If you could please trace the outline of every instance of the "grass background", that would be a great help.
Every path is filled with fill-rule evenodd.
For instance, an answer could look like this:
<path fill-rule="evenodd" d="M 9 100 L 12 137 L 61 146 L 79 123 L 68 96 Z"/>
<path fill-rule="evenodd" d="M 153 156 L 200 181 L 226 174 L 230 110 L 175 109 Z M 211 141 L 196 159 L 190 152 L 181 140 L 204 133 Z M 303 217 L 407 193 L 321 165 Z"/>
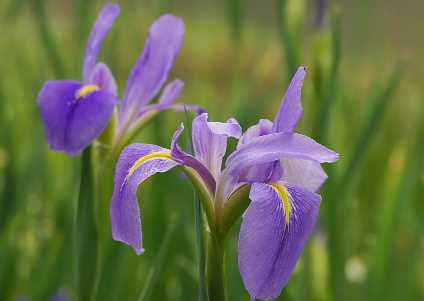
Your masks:
<path fill-rule="evenodd" d="M 170 79 L 178 77 L 186 83 L 178 102 L 203 105 L 213 121 L 224 121 L 234 116 L 245 130 L 262 118 L 273 119 L 296 67 L 309 65 L 302 92 L 303 115 L 295 132 L 310 136 L 341 155 L 337 163 L 322 166 L 330 176 L 321 192 L 323 200 L 315 229 L 288 283 L 277 300 L 423 300 L 424 292 L 424 118 L 423 86 L 424 20 L 421 14 L 424 4 L 417 0 L 397 1 L 368 0 L 350 1 L 328 1 L 323 19 L 317 22 L 317 2 L 312 0 L 260 1 L 225 0 L 213 1 L 175 0 L 139 1 L 121 0 L 121 13 L 103 45 L 99 60 L 106 61 L 116 78 L 121 96 L 129 73 L 143 48 L 150 24 L 161 14 L 171 12 L 183 18 L 186 29 L 184 44 L 171 72 Z M 104 2 L 87 0 L 61 1 L 27 0 L 1 0 L 0 9 L 0 300 L 15 300 L 22 295 L 34 300 L 47 300 L 58 291 L 64 292 L 71 300 L 75 299 L 73 230 L 79 181 L 80 157 L 67 157 L 48 148 L 41 119 L 35 100 L 44 81 L 70 78 L 80 80 L 84 47 L 93 23 Z M 197 296 L 197 275 L 194 224 L 193 190 L 189 182 L 180 178 L 178 169 L 148 179 L 138 189 L 145 253 L 137 257 L 129 246 L 112 240 L 104 262 L 96 300 L 137 300 L 145 284 L 172 216 L 176 216 L 170 243 L 151 294 L 151 300 L 195 300 Z M 185 119 L 184 113 L 165 112 L 146 127 L 134 141 L 169 146 L 172 134 Z M 240 221 L 233 229 L 228 243 L 227 270 L 229 300 L 249 300 L 237 267 L 237 244 Z M 228 153 L 235 149 L 236 141 L 229 141 Z M 186 145 L 187 137 L 182 137 L 181 145 Z"/>

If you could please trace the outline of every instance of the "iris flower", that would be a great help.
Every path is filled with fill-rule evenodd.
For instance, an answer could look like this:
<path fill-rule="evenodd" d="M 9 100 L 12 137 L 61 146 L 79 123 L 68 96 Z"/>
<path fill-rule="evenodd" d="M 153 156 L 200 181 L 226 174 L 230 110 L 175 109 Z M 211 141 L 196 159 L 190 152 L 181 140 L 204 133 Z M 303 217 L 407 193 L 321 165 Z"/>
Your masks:
<path fill-rule="evenodd" d="M 55 151 L 65 151 L 67 155 L 78 155 L 100 135 L 106 127 L 114 113 L 116 105 L 120 102 L 117 96 L 117 85 L 109 68 L 102 62 L 97 62 L 98 57 L 103 40 L 111 28 L 120 11 L 118 4 L 107 3 L 103 8 L 95 21 L 86 46 L 82 70 L 82 82 L 74 80 L 64 80 L 46 81 L 39 93 L 37 101 L 44 124 L 48 143 L 51 149 Z M 160 90 L 168 78 L 169 72 L 181 48 L 184 34 L 184 25 L 181 19 L 170 14 L 162 16 L 151 25 L 145 47 L 129 76 L 123 95 L 113 143 L 118 148 L 124 144 L 142 125 L 161 111 L 171 108 L 181 109 L 173 105 L 184 85 L 179 79 L 174 80 L 165 87 L 157 103 L 147 106 Z M 201 108 L 196 106 L 187 107 L 196 112 L 203 112 Z"/>
<path fill-rule="evenodd" d="M 143 253 L 140 213 L 136 195 L 137 186 L 148 177 L 158 172 L 165 172 L 174 167 L 179 166 L 191 181 L 196 189 L 206 214 L 209 230 L 215 232 L 218 237 L 225 237 L 244 211 L 239 240 L 239 269 L 245 285 L 251 296 L 251 300 L 277 297 L 288 280 L 310 235 L 317 217 L 321 199 L 317 192 L 327 178 L 319 163 L 338 161 L 338 154 L 319 144 L 310 138 L 293 132 L 302 112 L 300 100 L 301 90 L 307 67 L 300 67 L 293 78 L 274 121 L 262 120 L 243 134 L 241 128 L 235 119 L 230 119 L 226 123 L 210 122 L 205 112 L 192 121 L 192 135 L 194 156 L 182 151 L 176 142 L 184 129 L 182 124 L 172 138 L 170 150 L 152 144 L 131 144 L 123 150 L 117 163 L 114 184 L 114 190 L 110 209 L 113 238 L 132 246 L 137 255 Z M 227 137 L 239 139 L 238 148 L 226 159 L 225 168 L 221 171 L 222 159 L 226 151 Z"/>

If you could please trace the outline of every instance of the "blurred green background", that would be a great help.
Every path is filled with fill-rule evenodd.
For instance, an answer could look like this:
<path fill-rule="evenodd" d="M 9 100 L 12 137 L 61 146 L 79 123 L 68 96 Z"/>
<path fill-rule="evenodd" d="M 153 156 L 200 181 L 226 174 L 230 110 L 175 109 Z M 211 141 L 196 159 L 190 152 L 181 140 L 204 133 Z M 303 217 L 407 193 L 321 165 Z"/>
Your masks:
<path fill-rule="evenodd" d="M 150 24 L 161 14 L 171 12 L 183 18 L 186 28 L 184 45 L 169 78 L 179 77 L 186 84 L 178 101 L 205 106 L 212 121 L 224 121 L 234 116 L 245 130 L 262 118 L 273 120 L 296 67 L 309 65 L 302 92 L 303 116 L 295 131 L 309 136 L 340 154 L 340 159 L 336 164 L 322 166 L 330 176 L 320 193 L 323 198 L 317 224 L 288 283 L 277 300 L 424 300 L 424 105 L 424 35 L 423 2 L 416 0 L 398 1 L 390 0 L 329 1 L 321 8 L 323 1 L 307 0 L 264 1 L 222 0 L 217 1 L 173 0 L 143 1 L 120 0 L 121 13 L 103 45 L 100 57 L 112 70 L 122 95 L 128 74 L 143 48 Z M 15 300 L 22 295 L 34 300 L 47 300 L 59 290 L 75 301 L 74 258 L 74 221 L 79 182 L 80 157 L 70 157 L 49 150 L 36 102 L 37 94 L 44 81 L 69 78 L 79 80 L 85 44 L 92 24 L 105 1 L 0 0 L 0 301 Z M 146 283 L 151 283 L 150 300 L 197 300 L 197 269 L 194 226 L 193 187 L 179 176 L 179 169 L 147 179 L 138 189 L 145 253 L 137 257 L 130 246 L 111 240 L 103 266 L 96 300 L 138 300 Z M 134 140 L 169 147 L 172 134 L 185 119 L 184 113 L 164 112 Z M 249 300 L 237 267 L 237 246 L 240 220 L 232 231 L 228 244 L 227 269 L 229 300 Z M 176 218 L 161 269 L 154 262 L 173 214 Z M 236 147 L 234 139 L 229 142 L 228 153 Z M 188 137 L 184 134 L 179 144 L 184 147 Z"/>

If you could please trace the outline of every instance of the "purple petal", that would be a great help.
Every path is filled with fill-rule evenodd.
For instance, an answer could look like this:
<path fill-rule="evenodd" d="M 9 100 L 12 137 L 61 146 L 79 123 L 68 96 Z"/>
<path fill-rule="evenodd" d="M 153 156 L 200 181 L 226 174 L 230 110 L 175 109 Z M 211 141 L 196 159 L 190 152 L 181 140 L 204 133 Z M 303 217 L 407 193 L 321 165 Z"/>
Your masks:
<path fill-rule="evenodd" d="M 109 31 L 112 27 L 114 22 L 120 11 L 119 5 L 112 3 L 107 3 L 103 7 L 96 20 L 91 31 L 88 41 L 86 45 L 82 71 L 83 80 L 85 84 L 90 84 L 89 79 L 90 75 L 96 64 L 102 43 L 105 37 Z"/>
<path fill-rule="evenodd" d="M 281 180 L 307 189 L 317 193 L 328 178 L 327 174 L 323 170 L 320 163 L 315 162 L 308 160 L 290 158 L 283 159 L 284 171 L 282 175 Z"/>
<path fill-rule="evenodd" d="M 301 94 L 301 90 L 306 72 L 307 67 L 300 67 L 293 78 L 284 97 L 276 116 L 273 125 L 272 129 L 272 133 L 283 132 L 293 132 L 302 114 L 302 108 L 300 100 Z"/>
<path fill-rule="evenodd" d="M 168 109 L 177 99 L 181 91 L 184 86 L 184 82 L 178 79 L 176 79 L 165 87 L 159 99 L 157 104 L 149 105 L 142 108 L 135 119 L 132 123 L 133 125 L 137 124 L 143 120 L 148 118 L 155 114 L 159 113 L 161 111 Z"/>
<path fill-rule="evenodd" d="M 133 68 L 127 82 L 127 85 L 123 95 L 123 99 L 119 119 L 121 124 L 129 124 L 132 120 L 146 104 L 150 102 L 155 95 L 156 95 L 167 80 L 169 72 L 181 48 L 184 34 L 184 25 L 181 19 L 171 14 L 167 14 L 162 16 L 151 25 L 145 47 L 137 62 Z"/>
<path fill-rule="evenodd" d="M 174 159 L 180 163 L 194 169 L 200 176 L 208 187 L 211 192 L 214 192 L 216 187 L 216 182 L 214 178 L 211 173 L 205 165 L 196 158 L 184 152 L 179 146 L 177 142 L 184 128 L 183 123 L 181 123 L 180 127 L 175 133 L 172 139 L 171 144 L 171 154 Z M 193 139 L 194 142 L 194 136 Z"/>
<path fill-rule="evenodd" d="M 114 95 L 117 95 L 117 85 L 114 78 L 112 73 L 105 63 L 102 62 L 98 62 L 95 67 L 91 73 L 89 79 L 90 84 L 98 85 L 96 86 L 100 87 L 100 89 L 108 92 Z"/>
<path fill-rule="evenodd" d="M 240 175 L 244 168 L 257 164 L 268 162 L 285 158 L 294 158 L 314 161 L 320 163 L 327 162 L 331 163 L 338 160 L 338 154 L 330 150 L 319 144 L 310 138 L 299 134 L 291 133 L 277 133 L 263 136 L 252 139 L 249 143 L 244 144 L 229 156 L 226 163 L 226 167 L 219 182 L 217 190 L 217 197 L 225 202 L 228 196 L 237 183 Z"/>
<path fill-rule="evenodd" d="M 55 151 L 60 151 L 65 150 L 65 133 L 68 119 L 71 113 L 77 92 L 79 90 L 83 87 L 82 83 L 72 80 L 58 80 L 56 81 L 46 81 L 43 86 L 38 95 L 37 101 L 43 121 L 48 143 L 51 149 Z"/>
<path fill-rule="evenodd" d="M 119 103 L 118 97 L 106 91 L 98 90 L 86 94 L 77 100 L 77 101 L 73 106 L 73 110 L 69 116 L 65 132 L 65 150 L 68 155 L 75 155 L 80 154 L 83 149 L 92 143 L 104 130 L 113 114 L 115 105 Z"/>
<path fill-rule="evenodd" d="M 321 200 L 320 196 L 306 189 L 281 182 L 275 186 L 258 183 L 252 185 L 250 193 L 251 204 L 245 213 L 240 231 L 238 251 L 239 255 L 238 260 L 240 272 L 244 283 L 251 296 L 251 300 L 257 298 L 262 299 L 275 298 L 279 296 L 283 287 L 287 282 L 311 233 L 317 217 Z"/>
<path fill-rule="evenodd" d="M 271 134 L 272 122 L 266 119 L 261 119 L 258 124 L 250 127 L 243 135 L 239 141 L 238 144 L 237 148 L 241 146 L 243 144 L 247 143 L 252 140 L 252 139 L 261 136 Z"/>
<path fill-rule="evenodd" d="M 124 149 L 119 158 L 116 168 L 114 182 L 114 189 L 110 209 L 112 232 L 113 239 L 120 241 L 132 246 L 137 255 L 143 254 L 144 250 L 142 246 L 142 237 L 140 215 L 139 207 L 136 196 L 137 186 L 150 176 L 158 172 L 165 172 L 180 164 L 173 160 L 170 154 L 170 150 L 155 145 L 145 144 L 131 144 Z"/>
<path fill-rule="evenodd" d="M 284 172 L 284 168 L 283 164 L 281 160 L 276 160 L 275 162 L 274 160 L 274 165 L 272 173 L 268 179 L 267 178 L 266 183 L 275 183 L 279 180 L 280 180 Z M 312 162 L 311 160 L 310 162 Z"/>
<path fill-rule="evenodd" d="M 260 164 L 254 165 L 250 168 L 247 174 L 246 178 L 246 182 L 250 184 L 257 182 L 265 183 L 267 179 L 271 176 L 275 163 L 273 162 L 266 162 Z"/>
<path fill-rule="evenodd" d="M 235 119 L 229 119 L 226 123 L 212 122 L 208 122 L 208 113 L 203 113 L 203 114 L 195 118 L 192 125 L 193 131 L 192 135 L 195 157 L 207 167 L 216 180 L 218 179 L 221 172 L 222 159 L 226 152 L 227 138 L 229 137 L 240 138 L 242 132 L 241 128 Z"/>

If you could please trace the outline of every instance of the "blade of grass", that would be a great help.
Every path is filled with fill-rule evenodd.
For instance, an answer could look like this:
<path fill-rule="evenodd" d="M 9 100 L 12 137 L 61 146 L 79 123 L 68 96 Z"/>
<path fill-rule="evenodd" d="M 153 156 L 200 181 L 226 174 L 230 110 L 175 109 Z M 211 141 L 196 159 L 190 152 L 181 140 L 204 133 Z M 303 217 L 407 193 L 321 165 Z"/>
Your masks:
<path fill-rule="evenodd" d="M 138 299 L 138 301 L 145 301 L 149 300 L 152 293 L 154 287 L 158 279 L 165 257 L 166 253 L 169 248 L 170 240 L 171 242 L 172 233 L 175 227 L 175 223 L 177 219 L 175 214 L 171 218 L 171 219 L 167 229 L 164 237 L 162 241 L 158 252 L 155 259 L 154 263 L 149 272 L 146 282 Z"/>
<path fill-rule="evenodd" d="M 202 215 L 203 217 L 200 201 L 197 194 L 196 190 L 194 190 L 195 215 L 196 239 L 197 253 L 199 273 L 199 301 L 206 300 L 205 279 L 205 256 L 204 247 L 203 226 Z M 189 121 L 187 111 L 184 104 L 184 106 L 189 133 L 190 137 L 190 141 L 191 153 L 194 155 L 191 126 Z"/>

